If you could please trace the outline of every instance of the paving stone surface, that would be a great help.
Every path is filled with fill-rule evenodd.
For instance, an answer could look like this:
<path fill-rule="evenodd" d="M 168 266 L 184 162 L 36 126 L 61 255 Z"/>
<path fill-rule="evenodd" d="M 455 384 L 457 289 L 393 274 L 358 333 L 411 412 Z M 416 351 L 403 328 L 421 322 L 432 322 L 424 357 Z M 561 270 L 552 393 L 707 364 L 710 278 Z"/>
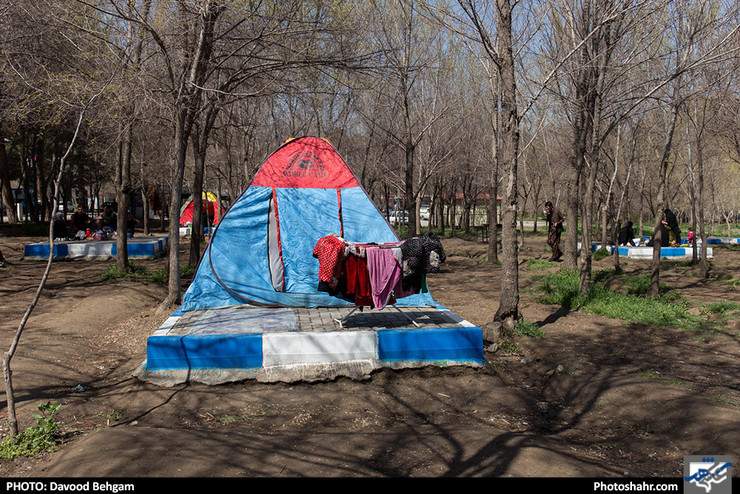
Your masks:
<path fill-rule="evenodd" d="M 383 309 L 349 307 L 335 308 L 283 308 L 279 309 L 247 306 L 185 312 L 167 334 L 172 335 L 235 333 L 288 332 L 356 331 L 361 330 L 375 331 L 384 329 L 460 327 L 466 325 L 448 311 L 432 307 L 402 307 L 390 306 Z"/>

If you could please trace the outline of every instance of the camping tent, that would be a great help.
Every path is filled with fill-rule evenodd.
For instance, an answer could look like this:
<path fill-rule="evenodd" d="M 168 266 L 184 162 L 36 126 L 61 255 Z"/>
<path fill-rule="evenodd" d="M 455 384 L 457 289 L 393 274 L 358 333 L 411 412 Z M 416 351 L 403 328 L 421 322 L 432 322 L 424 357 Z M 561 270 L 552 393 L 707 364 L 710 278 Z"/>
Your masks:
<path fill-rule="evenodd" d="M 339 235 L 349 242 L 368 243 L 388 243 L 401 241 L 376 207 L 342 158 L 328 141 L 313 137 L 302 137 L 287 141 L 263 162 L 250 185 L 223 217 L 205 252 L 190 286 L 183 297 L 182 311 L 247 304 L 287 307 L 324 307 L 353 305 L 348 300 L 318 290 L 319 261 L 313 255 L 313 250 L 319 239 L 332 234 Z M 435 304 L 429 292 L 422 292 L 399 299 L 397 305 L 418 306 Z"/>
<path fill-rule="evenodd" d="M 218 224 L 222 214 L 222 212 L 219 201 L 215 194 L 208 192 L 203 192 L 202 197 L 202 210 L 205 211 L 207 210 L 209 215 L 213 218 L 211 223 L 214 225 Z M 194 201 L 192 197 L 184 203 L 181 209 L 180 220 L 180 226 L 185 226 L 193 222 L 193 217 Z M 205 228 L 208 225 L 204 224 Z"/>

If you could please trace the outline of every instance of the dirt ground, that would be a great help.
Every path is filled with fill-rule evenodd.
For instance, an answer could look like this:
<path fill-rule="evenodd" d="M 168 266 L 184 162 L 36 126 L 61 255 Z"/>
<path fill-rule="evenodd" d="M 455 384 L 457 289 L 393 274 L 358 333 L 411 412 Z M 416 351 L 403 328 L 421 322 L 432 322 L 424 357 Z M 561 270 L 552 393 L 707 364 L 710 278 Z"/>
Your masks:
<path fill-rule="evenodd" d="M 166 291 L 161 284 L 126 281 L 102 281 L 100 274 L 111 261 L 56 261 L 40 301 L 31 317 L 12 365 L 20 427 L 32 426 L 38 403 L 61 403 L 58 418 L 66 438 L 59 449 L 33 458 L 0 461 L 0 476 L 9 477 L 682 477 L 684 455 L 729 455 L 740 459 L 740 326 L 736 318 L 723 331 L 701 332 L 645 326 L 536 303 L 534 275 L 561 267 L 530 269 L 527 260 L 548 258 L 543 237 L 527 237 L 520 255 L 521 310 L 524 317 L 542 327 L 544 338 L 517 337 L 517 350 L 486 351 L 488 366 L 379 371 L 363 382 L 343 378 L 320 383 L 266 384 L 249 381 L 216 386 L 193 384 L 164 388 L 141 382 L 131 374 L 145 360 L 146 340 L 167 316 L 155 312 Z M 454 239 L 443 241 L 448 257 L 441 273 L 430 275 L 429 284 L 435 300 L 480 327 L 491 321 L 498 303 L 500 267 L 482 262 L 484 243 Z M 0 249 L 11 264 L 0 270 L 0 344 L 5 352 L 35 291 L 46 262 L 22 260 L 23 246 L 42 238 L 0 236 Z M 698 269 L 667 261 L 661 281 L 679 291 L 697 315 L 703 305 L 720 300 L 740 301 L 740 287 L 718 282 L 718 278 L 740 275 L 740 249 L 715 249 L 711 280 L 699 280 Z M 622 259 L 622 267 L 630 273 L 647 272 L 648 261 Z M 7 433 L 5 387 L 0 397 L 1 435 Z M 134 262 L 151 269 L 165 265 L 161 260 Z M 612 265 L 609 258 L 595 262 L 595 269 Z"/>

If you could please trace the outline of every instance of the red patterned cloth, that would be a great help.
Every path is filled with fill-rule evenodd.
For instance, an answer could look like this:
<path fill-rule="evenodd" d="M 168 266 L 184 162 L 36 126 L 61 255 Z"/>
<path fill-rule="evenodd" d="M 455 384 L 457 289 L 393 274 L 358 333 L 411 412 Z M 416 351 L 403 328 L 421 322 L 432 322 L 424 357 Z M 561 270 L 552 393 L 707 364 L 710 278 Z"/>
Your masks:
<path fill-rule="evenodd" d="M 313 251 L 313 256 L 319 260 L 319 281 L 327 283 L 332 287 L 336 287 L 342 271 L 342 263 L 345 247 L 343 242 L 336 236 L 330 235 L 319 239 Z"/>

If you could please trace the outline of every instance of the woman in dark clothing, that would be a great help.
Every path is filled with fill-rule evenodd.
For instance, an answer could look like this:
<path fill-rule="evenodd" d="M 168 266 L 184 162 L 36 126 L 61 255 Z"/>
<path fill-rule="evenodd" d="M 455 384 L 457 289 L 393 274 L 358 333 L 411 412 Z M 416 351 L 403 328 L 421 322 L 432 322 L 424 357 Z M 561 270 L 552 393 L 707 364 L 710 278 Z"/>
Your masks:
<path fill-rule="evenodd" d="M 52 233 L 54 240 L 67 240 L 68 236 L 67 232 L 66 223 L 64 219 L 64 213 L 60 212 L 55 214 L 55 219 L 53 220 Z"/>
<path fill-rule="evenodd" d="M 670 209 L 666 208 L 664 211 L 665 215 L 665 225 L 668 231 L 669 237 L 669 245 L 676 245 L 680 244 L 681 240 L 681 233 L 679 225 L 677 219 L 675 215 Z"/>
<path fill-rule="evenodd" d="M 618 244 L 621 245 L 630 245 L 635 246 L 634 240 L 633 222 L 628 221 L 625 227 L 624 227 L 619 231 Z"/>
<path fill-rule="evenodd" d="M 661 247 L 668 247 L 670 244 L 670 234 L 668 229 L 666 225 L 668 223 L 664 220 L 660 223 L 659 228 L 661 233 L 660 238 L 661 236 Z M 647 243 L 646 246 L 653 246 L 654 244 L 655 234 Z"/>

